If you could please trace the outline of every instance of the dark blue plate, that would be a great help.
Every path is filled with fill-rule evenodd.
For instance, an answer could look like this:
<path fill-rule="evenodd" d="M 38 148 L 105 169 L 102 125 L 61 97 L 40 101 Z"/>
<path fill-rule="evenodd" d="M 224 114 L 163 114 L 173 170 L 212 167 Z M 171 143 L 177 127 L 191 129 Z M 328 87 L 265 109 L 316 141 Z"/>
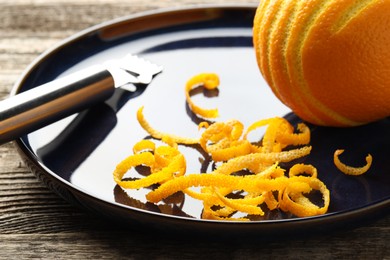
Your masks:
<path fill-rule="evenodd" d="M 218 121 L 234 118 L 242 121 L 246 126 L 255 121 L 266 117 L 283 116 L 295 124 L 301 121 L 275 98 L 259 73 L 252 44 L 252 25 L 255 9 L 253 5 L 222 5 L 170 10 L 144 13 L 108 22 L 83 31 L 43 54 L 29 67 L 14 88 L 14 93 L 18 93 L 94 63 L 123 56 L 128 53 L 136 54 L 164 67 L 164 71 L 146 88 L 139 86 L 134 93 L 118 89 L 110 100 L 22 137 L 17 143 L 20 152 L 32 170 L 46 184 L 64 198 L 87 209 L 129 225 L 139 223 L 158 228 L 207 232 L 234 232 L 238 234 L 248 234 L 254 232 L 276 233 L 303 230 L 308 228 L 321 229 L 343 225 L 377 214 L 384 214 L 390 203 L 390 165 L 386 159 L 390 153 L 390 120 L 386 119 L 364 126 L 353 128 L 328 128 L 311 126 L 313 153 L 300 161 L 312 164 L 318 168 L 320 178 L 331 190 L 331 202 L 328 214 L 307 218 L 299 218 L 278 212 L 269 212 L 263 217 L 247 223 L 200 220 L 202 204 L 183 195 L 178 195 L 162 207 L 148 203 L 144 199 L 145 191 L 125 191 L 115 185 L 111 174 L 117 163 L 129 155 L 135 142 L 148 136 L 136 122 L 136 110 L 143 105 L 146 117 L 155 128 L 179 135 L 193 137 L 197 135 L 197 125 L 200 119 L 193 115 L 186 106 L 184 95 L 184 85 L 191 76 L 203 72 L 213 72 L 219 74 L 221 81 L 220 91 L 209 97 L 200 93 L 194 96 L 195 101 L 206 107 L 218 107 L 221 115 Z M 345 176 L 334 167 L 332 158 L 334 149 L 345 148 L 342 160 L 351 165 L 363 165 L 366 154 L 371 153 L 374 159 L 372 167 L 365 175 L 357 177 Z M 182 151 L 187 156 L 188 172 L 193 173 L 207 169 L 203 155 L 193 147 L 181 147 Z"/>

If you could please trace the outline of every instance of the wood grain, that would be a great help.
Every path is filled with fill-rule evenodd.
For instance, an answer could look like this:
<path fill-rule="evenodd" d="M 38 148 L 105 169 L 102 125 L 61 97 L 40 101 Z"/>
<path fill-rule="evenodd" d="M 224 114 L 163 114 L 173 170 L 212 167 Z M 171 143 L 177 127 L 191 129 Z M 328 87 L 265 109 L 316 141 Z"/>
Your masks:
<path fill-rule="evenodd" d="M 332 259 L 336 258 L 347 259 L 390 259 L 389 233 L 390 216 L 386 215 L 378 219 L 344 230 L 311 236 L 303 234 L 293 239 L 288 238 L 265 241 L 260 233 L 258 238 L 251 241 L 243 241 L 232 238 L 222 241 L 220 237 L 205 238 L 193 237 L 189 234 L 179 236 L 162 234 L 152 230 L 125 229 L 118 223 L 114 224 L 97 216 L 91 215 L 69 204 L 46 188 L 26 167 L 11 142 L 0 146 L 0 259 L 25 259 L 36 258 L 59 259 L 121 259 L 156 258 L 169 259 L 173 258 L 188 259 L 205 257 L 210 258 L 245 259 L 251 258 L 280 259 Z M 5 98 L 26 67 L 40 54 L 63 39 L 85 28 L 101 22 L 129 14 L 152 9 L 208 3 L 258 3 L 255 1 L 161 0 L 157 1 L 141 0 L 129 0 L 125 1 L 115 0 L 63 0 L 59 1 L 41 0 L 0 0 L 0 99 Z"/>

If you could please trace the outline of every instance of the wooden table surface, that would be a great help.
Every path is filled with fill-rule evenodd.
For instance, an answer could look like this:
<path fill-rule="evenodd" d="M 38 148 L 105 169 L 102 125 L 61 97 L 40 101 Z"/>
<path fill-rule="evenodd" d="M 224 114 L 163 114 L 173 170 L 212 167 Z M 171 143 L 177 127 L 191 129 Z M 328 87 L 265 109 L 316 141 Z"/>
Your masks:
<path fill-rule="evenodd" d="M 302 234 L 293 239 L 268 240 L 254 239 L 247 241 L 221 241 L 219 237 L 193 238 L 191 233 L 168 237 L 156 231 L 141 231 L 114 226 L 97 216 L 91 215 L 69 204 L 44 186 L 26 167 L 16 151 L 12 142 L 0 145 L 0 259 L 46 258 L 51 259 L 74 259 L 95 258 L 99 259 L 144 258 L 218 258 L 311 259 L 390 259 L 390 218 L 388 214 L 379 218 L 346 230 L 334 231 L 328 233 L 308 236 Z M 142 11 L 168 7 L 194 5 L 204 3 L 223 3 L 246 2 L 257 3 L 257 1 L 191 0 L 93 0 L 0 0 L 0 99 L 7 97 L 13 85 L 26 67 L 41 53 L 63 39 L 81 30 L 104 21 Z"/>

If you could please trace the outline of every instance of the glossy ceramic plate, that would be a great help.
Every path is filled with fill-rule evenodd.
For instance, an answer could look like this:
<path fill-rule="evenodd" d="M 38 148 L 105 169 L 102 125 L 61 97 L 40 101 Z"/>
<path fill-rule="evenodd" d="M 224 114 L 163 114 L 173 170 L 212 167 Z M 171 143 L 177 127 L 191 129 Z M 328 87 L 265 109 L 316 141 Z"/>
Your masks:
<path fill-rule="evenodd" d="M 85 208 L 129 225 L 140 223 L 153 227 L 174 230 L 189 230 L 205 232 L 234 232 L 245 234 L 260 232 L 278 233 L 309 228 L 327 229 L 331 226 L 349 223 L 384 211 L 390 204 L 390 165 L 387 158 L 390 153 L 390 120 L 386 119 L 372 124 L 351 129 L 324 128 L 311 126 L 313 152 L 302 162 L 314 164 L 319 169 L 319 177 L 331 190 L 331 202 L 328 214 L 307 218 L 298 218 L 278 212 L 269 212 L 262 218 L 247 223 L 201 220 L 202 204 L 180 194 L 163 205 L 155 205 L 145 202 L 145 190 L 133 190 L 125 191 L 115 185 L 111 174 L 117 164 L 129 154 L 134 143 L 149 136 L 136 122 L 136 110 L 143 105 L 145 116 L 154 127 L 162 131 L 192 137 L 197 135 L 197 124 L 200 120 L 186 108 L 183 86 L 190 77 L 201 72 L 213 72 L 219 74 L 221 81 L 220 92 L 193 94 L 194 101 L 205 107 L 219 107 L 220 121 L 233 118 L 241 120 L 246 126 L 255 121 L 266 117 L 283 116 L 295 124 L 300 120 L 275 98 L 262 78 L 257 68 L 252 42 L 252 22 L 256 6 L 209 6 L 144 13 L 108 22 L 83 31 L 43 54 L 29 67 L 14 89 L 14 93 L 21 92 L 92 64 L 119 57 L 129 53 L 136 54 L 164 67 L 163 71 L 145 88 L 138 86 L 136 93 L 118 89 L 113 97 L 103 103 L 57 122 L 25 136 L 17 141 L 18 148 L 32 170 L 45 183 L 64 198 Z M 369 151 L 373 156 L 374 160 L 371 170 L 363 176 L 355 177 L 345 176 L 336 169 L 332 161 L 334 150 L 339 148 L 347 149 L 342 160 L 349 164 L 364 164 L 364 158 Z M 188 172 L 200 172 L 208 167 L 202 154 L 192 147 L 182 147 L 182 152 L 187 156 Z"/>

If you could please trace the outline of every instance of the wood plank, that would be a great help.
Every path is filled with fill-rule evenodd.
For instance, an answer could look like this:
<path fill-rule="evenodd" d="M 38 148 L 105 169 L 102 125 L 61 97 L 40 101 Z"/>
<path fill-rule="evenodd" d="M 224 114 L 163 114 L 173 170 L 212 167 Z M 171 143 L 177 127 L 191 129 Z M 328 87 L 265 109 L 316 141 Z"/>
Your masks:
<path fill-rule="evenodd" d="M 207 239 L 189 235 L 185 237 L 150 233 L 143 233 L 135 231 L 125 232 L 115 229 L 111 232 L 93 231 L 89 230 L 56 234 L 30 234 L 0 235 L 0 240 L 6 242 L 2 244 L 3 255 L 14 255 L 15 259 L 45 256 L 48 259 L 66 259 L 101 258 L 105 259 L 122 258 L 136 258 L 140 256 L 147 258 L 181 259 L 194 258 L 196 251 L 196 259 L 203 258 L 252 259 L 266 256 L 267 259 L 306 259 L 310 256 L 319 259 L 388 259 L 389 253 L 389 247 L 383 250 L 381 237 L 376 237 L 372 230 L 368 229 L 363 230 L 368 238 L 362 241 L 358 236 L 362 234 L 358 232 L 328 236 L 314 237 L 296 238 L 287 240 L 282 238 L 272 241 L 262 241 L 234 240 L 223 240 L 219 238 Z"/>

